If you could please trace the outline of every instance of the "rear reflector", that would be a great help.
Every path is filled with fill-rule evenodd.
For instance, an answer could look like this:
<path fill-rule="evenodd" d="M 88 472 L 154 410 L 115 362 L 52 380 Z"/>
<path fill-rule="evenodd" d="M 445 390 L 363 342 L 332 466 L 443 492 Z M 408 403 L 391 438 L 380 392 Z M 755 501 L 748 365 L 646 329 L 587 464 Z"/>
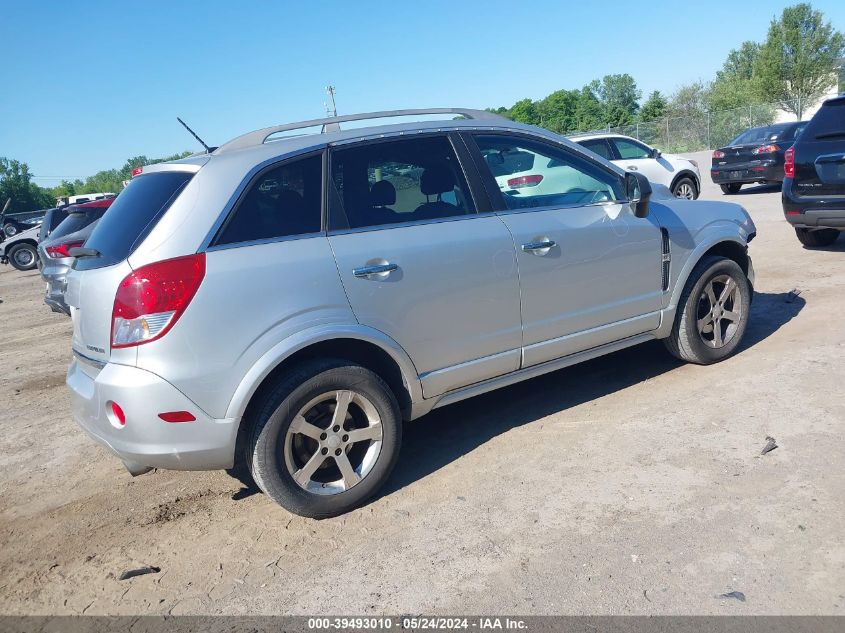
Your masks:
<path fill-rule="evenodd" d="M 190 412 L 184 411 L 176 411 L 172 412 L 161 413 L 157 416 L 166 422 L 172 423 L 189 422 L 195 421 L 196 419 Z"/>
<path fill-rule="evenodd" d="M 84 241 L 74 241 L 72 242 L 68 242 L 46 247 L 45 250 L 48 257 L 56 259 L 70 257 L 69 249 L 75 248 L 83 246 Z"/>
<path fill-rule="evenodd" d="M 125 425 L 126 421 L 126 418 L 124 413 L 120 406 L 116 402 L 111 402 L 110 405 L 113 414 L 116 419 L 120 425 Z"/>
<path fill-rule="evenodd" d="M 112 316 L 112 348 L 118 348 L 135 346 L 155 340 L 165 335 L 181 316 L 195 295 L 205 275 L 205 253 L 197 254 L 166 260 L 140 267 L 123 279 L 118 287 L 114 301 Z"/>
<path fill-rule="evenodd" d="M 525 187 L 530 187 L 537 186 L 543 179 L 543 175 L 528 175 L 509 179 L 507 183 L 510 188 L 515 189 Z"/>
<path fill-rule="evenodd" d="M 788 215 L 800 215 L 801 213 L 800 211 L 792 210 L 790 211 L 786 211 L 785 214 Z"/>

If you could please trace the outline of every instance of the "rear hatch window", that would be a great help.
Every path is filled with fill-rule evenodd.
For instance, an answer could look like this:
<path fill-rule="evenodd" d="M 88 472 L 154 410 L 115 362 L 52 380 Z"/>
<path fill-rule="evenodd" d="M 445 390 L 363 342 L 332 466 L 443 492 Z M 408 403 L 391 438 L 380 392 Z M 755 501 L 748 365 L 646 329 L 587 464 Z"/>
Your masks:
<path fill-rule="evenodd" d="M 84 245 L 100 252 L 100 257 L 82 257 L 75 261 L 74 268 L 78 270 L 87 270 L 109 266 L 125 260 L 149 233 L 192 177 L 192 172 L 155 172 L 135 177 L 120 194 L 102 218 Z"/>
<path fill-rule="evenodd" d="M 102 217 L 108 208 L 101 207 L 99 208 L 92 208 L 73 210 L 67 216 L 50 235 L 51 239 L 57 238 L 74 233 L 86 227 Z"/>
<path fill-rule="evenodd" d="M 807 125 L 801 138 L 802 141 L 832 141 L 837 140 L 841 142 L 845 137 L 845 99 L 825 103 Z"/>

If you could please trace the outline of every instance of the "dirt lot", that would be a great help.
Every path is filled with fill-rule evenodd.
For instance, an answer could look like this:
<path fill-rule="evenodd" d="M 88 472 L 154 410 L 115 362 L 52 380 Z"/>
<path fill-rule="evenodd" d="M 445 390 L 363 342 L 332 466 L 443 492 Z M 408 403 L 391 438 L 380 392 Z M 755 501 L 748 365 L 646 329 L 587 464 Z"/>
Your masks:
<path fill-rule="evenodd" d="M 0 611 L 11 614 L 318 613 L 720 614 L 845 614 L 845 403 L 842 396 L 845 383 L 845 237 L 824 251 L 804 251 L 782 218 L 777 188 L 751 187 L 731 199 L 748 207 L 760 231 L 751 248 L 759 280 L 749 329 L 741 354 L 715 367 L 686 366 L 672 360 L 658 343 L 628 350 L 435 412 L 409 427 L 400 464 L 383 495 L 357 512 L 321 523 L 292 516 L 225 473 L 156 472 L 133 480 L 116 459 L 87 439 L 70 418 L 64 375 L 70 356 L 70 322 L 43 306 L 39 276 L 0 266 Z M 145 565 L 160 566 L 160 573 L 119 581 L 121 571 Z M 775 436 L 779 448 L 761 457 L 767 436 Z M 717 597 L 732 590 L 744 593 L 746 602 Z M 712 184 L 705 183 L 707 198 L 724 199 Z M 799 287 L 801 297 L 789 303 L 787 292 Z"/>

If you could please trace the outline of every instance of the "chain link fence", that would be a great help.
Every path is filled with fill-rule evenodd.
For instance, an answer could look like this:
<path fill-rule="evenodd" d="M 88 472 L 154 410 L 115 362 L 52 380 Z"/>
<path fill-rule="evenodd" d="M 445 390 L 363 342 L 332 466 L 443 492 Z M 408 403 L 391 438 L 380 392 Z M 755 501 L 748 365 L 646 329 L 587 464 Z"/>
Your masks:
<path fill-rule="evenodd" d="M 707 150 L 725 146 L 747 128 L 764 126 L 777 122 L 797 121 L 797 116 L 779 104 L 757 104 L 734 109 L 712 112 L 701 112 L 689 116 L 673 117 L 621 126 L 597 129 L 578 133 L 610 133 L 626 135 L 640 140 L 653 147 L 657 147 L 666 152 L 674 153 Z M 805 110 L 803 118 L 807 118 L 812 113 Z"/>

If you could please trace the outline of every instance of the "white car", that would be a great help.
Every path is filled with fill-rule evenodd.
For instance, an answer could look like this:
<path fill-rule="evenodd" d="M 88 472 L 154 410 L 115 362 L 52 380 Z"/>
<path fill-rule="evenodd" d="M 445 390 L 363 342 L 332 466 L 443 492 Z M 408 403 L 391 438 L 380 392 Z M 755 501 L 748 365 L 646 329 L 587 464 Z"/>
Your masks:
<path fill-rule="evenodd" d="M 592 134 L 570 138 L 575 142 L 628 171 L 637 171 L 644 174 L 651 182 L 666 185 L 675 197 L 689 199 L 696 199 L 700 192 L 700 174 L 698 164 L 693 160 L 670 154 L 664 154 L 634 138 L 613 134 Z"/>

